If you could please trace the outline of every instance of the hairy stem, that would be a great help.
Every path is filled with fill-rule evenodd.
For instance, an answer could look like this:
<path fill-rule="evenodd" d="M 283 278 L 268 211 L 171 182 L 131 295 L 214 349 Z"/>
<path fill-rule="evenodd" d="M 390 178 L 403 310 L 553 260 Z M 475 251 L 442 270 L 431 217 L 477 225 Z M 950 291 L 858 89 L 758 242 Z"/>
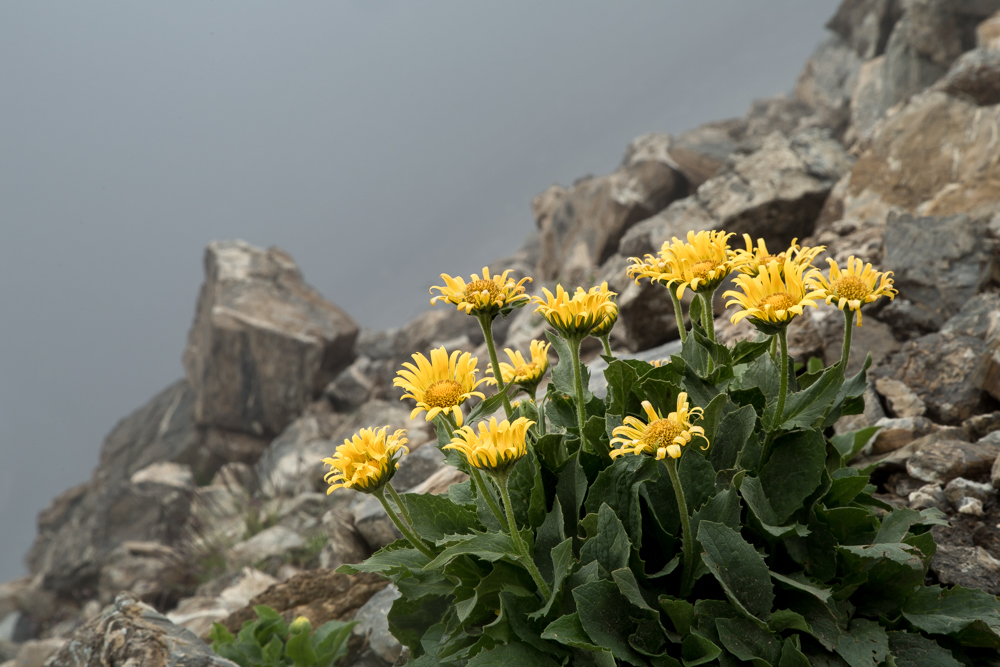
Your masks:
<path fill-rule="evenodd" d="M 408 526 L 412 528 L 412 521 L 407 509 L 400 496 L 390 483 L 386 485 L 394 502 L 399 510 L 403 520 Z"/>
<path fill-rule="evenodd" d="M 841 364 L 841 371 L 842 375 L 846 376 L 848 363 L 851 350 L 852 337 L 854 325 L 854 316 L 852 310 L 848 309 L 844 311 L 845 319 L 845 326 Z"/>
<path fill-rule="evenodd" d="M 694 560 L 694 542 L 691 533 L 690 521 L 686 501 L 677 470 L 676 460 L 668 456 L 665 461 L 674 491 L 681 520 L 682 532 L 682 574 L 681 597 L 685 598 L 689 596 L 693 585 L 693 578 L 695 565 Z"/>
<path fill-rule="evenodd" d="M 609 341 L 609 334 L 599 337 L 603 345 L 604 351 L 605 356 L 612 357 L 614 356 L 611 349 Z"/>
<path fill-rule="evenodd" d="M 668 291 L 671 297 L 673 303 L 676 326 L 677 326 L 681 342 L 686 341 L 687 333 L 684 321 L 684 317 L 681 303 L 673 287 L 667 287 Z"/>
<path fill-rule="evenodd" d="M 479 316 L 478 319 L 482 329 L 489 354 L 493 374 L 497 384 L 498 391 L 502 396 L 504 408 L 507 419 L 511 418 L 513 410 L 505 386 L 500 369 L 494 340 L 492 332 L 492 326 L 493 316 Z"/>
<path fill-rule="evenodd" d="M 775 414 L 775 422 L 772 430 L 777 429 L 782 423 L 788 385 L 788 365 L 787 342 L 787 331 L 784 327 L 779 330 L 778 336 L 779 340 L 780 366 L 780 380 L 778 401 Z"/>
<path fill-rule="evenodd" d="M 521 555 L 522 563 L 528 571 L 542 595 L 543 599 L 548 600 L 551 594 L 550 589 L 534 563 L 533 559 L 519 533 L 514 516 L 508 488 L 509 473 L 495 478 L 500 491 L 506 511 L 512 539 L 516 548 Z"/>
<path fill-rule="evenodd" d="M 714 291 L 711 293 L 701 293 L 698 295 L 702 300 L 703 305 L 702 314 L 702 319 L 704 328 L 709 339 L 715 343 L 716 337 L 714 325 L 714 309 L 713 305 L 714 297 Z"/>
<path fill-rule="evenodd" d="M 572 340 L 567 340 L 571 353 L 571 357 L 574 373 L 574 380 L 576 396 L 579 434 L 581 446 L 580 447 L 581 451 L 586 450 L 586 440 L 584 432 L 585 422 L 585 414 L 584 391 L 582 380 L 582 372 L 580 362 L 580 351 L 581 339 L 576 339 Z"/>
<path fill-rule="evenodd" d="M 412 546 L 432 560 L 436 557 L 435 552 L 418 536 L 405 524 L 399 518 L 386 499 L 384 489 L 379 490 L 372 493 L 379 501 L 391 520 L 403 536 L 410 542 Z"/>

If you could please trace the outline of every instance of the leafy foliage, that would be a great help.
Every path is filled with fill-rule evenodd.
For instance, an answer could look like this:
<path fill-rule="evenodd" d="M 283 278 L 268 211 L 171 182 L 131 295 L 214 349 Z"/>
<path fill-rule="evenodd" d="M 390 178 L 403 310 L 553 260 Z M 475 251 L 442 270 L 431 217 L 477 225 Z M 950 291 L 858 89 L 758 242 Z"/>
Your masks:
<path fill-rule="evenodd" d="M 230 660 L 243 667 L 331 667 L 338 660 L 347 654 L 347 641 L 356 622 L 330 621 L 313 631 L 308 620 L 304 618 L 296 619 L 290 628 L 275 610 L 265 605 L 254 606 L 257 617 L 256 621 L 247 620 L 237 636 L 233 636 L 222 624 L 214 623 L 210 635 L 212 649 L 219 655 Z"/>

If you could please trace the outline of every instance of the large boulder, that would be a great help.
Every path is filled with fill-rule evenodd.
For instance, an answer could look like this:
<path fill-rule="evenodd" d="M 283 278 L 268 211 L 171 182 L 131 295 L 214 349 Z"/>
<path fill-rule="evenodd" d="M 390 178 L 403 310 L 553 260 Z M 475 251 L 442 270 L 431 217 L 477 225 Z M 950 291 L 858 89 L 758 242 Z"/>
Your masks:
<path fill-rule="evenodd" d="M 197 311 L 184 354 L 184 366 L 195 395 L 194 413 L 197 423 L 257 434 L 277 434 L 290 423 L 353 358 L 358 327 L 344 311 L 328 302 L 304 282 L 300 271 L 290 256 L 276 247 L 265 250 L 240 241 L 210 243 L 205 254 L 205 280 L 199 295 Z"/>
<path fill-rule="evenodd" d="M 844 0 L 833 17 L 827 22 L 826 27 L 835 33 L 863 59 L 870 59 L 884 53 L 891 31 L 901 13 L 898 0 Z"/>
<path fill-rule="evenodd" d="M 963 54 L 949 71 L 946 76 L 935 85 L 935 89 L 940 90 L 952 96 L 964 98 L 979 106 L 991 106 L 1000 103 L 1000 50 L 979 48 Z"/>
<path fill-rule="evenodd" d="M 797 81 L 794 93 L 796 98 L 808 104 L 815 109 L 819 116 L 818 123 L 831 129 L 835 136 L 842 136 L 851 119 L 851 99 L 857 84 L 859 74 L 863 61 L 852 46 L 838 35 L 832 35 L 821 43 L 806 63 Z"/>

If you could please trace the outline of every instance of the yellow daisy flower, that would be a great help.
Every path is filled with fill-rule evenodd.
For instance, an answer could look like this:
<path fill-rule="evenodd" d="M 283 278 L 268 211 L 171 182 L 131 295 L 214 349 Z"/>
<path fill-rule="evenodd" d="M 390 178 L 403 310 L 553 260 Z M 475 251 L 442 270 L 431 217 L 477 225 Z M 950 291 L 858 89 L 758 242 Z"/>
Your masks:
<path fill-rule="evenodd" d="M 398 460 L 404 453 L 408 453 L 406 433 L 406 429 L 400 429 L 388 436 L 387 426 L 380 429 L 364 428 L 337 448 L 334 456 L 321 460 L 332 469 L 325 474 L 324 479 L 330 486 L 326 493 L 342 487 L 352 488 L 365 493 L 371 493 L 380 489 L 392 478 L 398 467 Z"/>
<path fill-rule="evenodd" d="M 512 423 L 505 419 L 498 423 L 495 417 L 491 417 L 488 426 L 484 420 L 478 423 L 478 433 L 469 425 L 455 431 L 452 441 L 441 449 L 456 449 L 464 455 L 471 466 L 492 473 L 502 474 L 510 470 L 516 462 L 526 454 L 527 448 L 525 441 L 527 429 L 535 423 L 523 417 L 517 418 Z"/>
<path fill-rule="evenodd" d="M 611 304 L 614 308 L 609 308 L 605 313 L 603 320 L 590 331 L 590 337 L 600 338 L 609 334 L 615 325 L 617 321 L 619 313 L 617 304 L 612 301 Z M 607 291 L 607 284 L 606 282 L 602 284 L 602 290 Z M 593 293 L 600 288 L 591 288 L 590 292 Z"/>
<path fill-rule="evenodd" d="M 397 372 L 393 385 L 408 391 L 402 398 L 410 398 L 416 401 L 416 406 L 411 414 L 411 419 L 422 411 L 427 411 L 426 420 L 431 421 L 439 414 L 454 414 L 457 424 L 462 425 L 463 417 L 460 405 L 471 396 L 485 398 L 484 394 L 474 390 L 487 379 L 476 380 L 477 360 L 467 352 L 452 351 L 450 358 L 444 347 L 431 350 L 431 360 L 416 352 L 412 357 L 416 365 L 408 362 L 403 363 L 404 369 Z"/>
<path fill-rule="evenodd" d="M 796 264 L 810 266 L 815 258 L 825 250 L 825 246 L 809 247 L 800 247 L 797 243 L 797 239 L 793 239 L 788 249 L 776 255 L 771 254 L 768 250 L 764 239 L 759 239 L 755 248 L 749 234 L 742 234 L 746 245 L 746 249 L 736 249 L 733 253 L 735 269 L 741 273 L 755 276 L 759 274 L 761 270 L 772 262 L 776 262 L 783 273 L 785 257 L 791 257 Z"/>
<path fill-rule="evenodd" d="M 678 299 L 683 298 L 684 291 L 689 288 L 698 293 L 711 293 L 732 272 L 734 264 L 731 251 L 728 246 L 728 238 L 734 234 L 718 231 L 703 231 L 696 233 L 689 230 L 686 243 L 674 237 L 672 242 L 664 244 L 659 254 L 660 262 L 652 262 L 648 268 L 636 271 L 632 266 L 634 274 L 640 277 L 648 277 L 669 287 L 677 284 L 676 295 Z M 660 269 L 659 273 L 653 273 L 656 268 Z M 639 267 L 646 266 L 640 262 Z"/>
<path fill-rule="evenodd" d="M 499 363 L 502 381 L 506 384 L 514 383 L 522 386 L 531 387 L 536 387 L 549 367 L 548 351 L 552 345 L 538 340 L 533 340 L 530 345 L 530 353 L 531 361 L 526 361 L 521 352 L 512 350 L 508 348 L 505 351 L 512 364 Z M 488 385 L 497 385 L 495 377 L 487 377 L 486 381 Z M 492 375 L 492 368 L 488 368 L 486 372 Z"/>
<path fill-rule="evenodd" d="M 671 413 L 665 418 L 652 408 L 650 401 L 643 401 L 642 406 L 648 418 L 648 424 L 632 416 L 625 416 L 623 425 L 614 429 L 611 444 L 619 443 L 623 446 L 610 452 L 611 459 L 630 453 L 638 455 L 645 454 L 653 456 L 659 461 L 669 456 L 675 460 L 682 455 L 682 447 L 690 443 L 694 436 L 702 438 L 705 442 L 704 450 L 709 444 L 702 427 L 691 425 L 691 418 L 703 418 L 702 408 L 690 408 L 686 393 L 682 392 L 677 397 L 677 411 Z"/>
<path fill-rule="evenodd" d="M 567 339 L 582 339 L 603 323 L 606 317 L 613 313 L 617 316 L 617 307 L 612 298 L 618 294 L 609 291 L 606 282 L 599 287 L 593 288 L 587 293 L 580 286 L 572 296 L 558 284 L 555 296 L 547 289 L 543 287 L 544 298 L 540 296 L 532 297 L 532 303 L 538 304 L 535 312 L 541 314 L 547 322 Z"/>
<path fill-rule="evenodd" d="M 874 301 L 883 296 L 888 296 L 891 300 L 898 293 L 893 286 L 892 272 L 880 272 L 873 269 L 870 263 L 866 264 L 859 258 L 849 256 L 845 270 L 841 270 L 835 260 L 828 259 L 830 266 L 830 276 L 829 280 L 818 271 L 810 277 L 810 286 L 820 291 L 828 304 L 836 300 L 836 306 L 843 311 L 846 307 L 857 312 L 857 325 L 862 326 L 861 306 Z"/>
<path fill-rule="evenodd" d="M 472 274 L 470 283 L 466 283 L 462 277 L 452 277 L 446 274 L 439 275 L 446 282 L 445 286 L 434 286 L 430 290 L 439 290 L 441 294 L 430 299 L 432 306 L 440 301 L 455 304 L 459 310 L 463 310 L 470 315 L 495 315 L 502 312 L 505 314 L 513 309 L 527 304 L 529 299 L 523 286 L 525 282 L 530 282 L 531 278 L 526 277 L 517 282 L 508 277 L 512 270 L 491 276 L 488 267 L 484 267 L 482 280 L 477 274 Z"/>
<path fill-rule="evenodd" d="M 791 257 L 786 256 L 784 264 L 780 269 L 776 262 L 769 263 L 766 268 L 757 275 L 741 274 L 736 277 L 734 282 L 742 292 L 731 290 L 725 292 L 723 296 L 732 298 L 726 306 L 740 305 L 743 309 L 732 316 L 731 320 L 734 324 L 747 317 L 759 328 L 771 324 L 786 325 L 794 316 L 802 314 L 804 306 L 818 307 L 814 300 L 824 297 L 823 291 L 808 291 L 802 274 L 807 267 L 796 263 Z M 810 269 L 810 274 L 804 279 L 809 280 L 812 273 L 818 273 L 817 269 Z"/>

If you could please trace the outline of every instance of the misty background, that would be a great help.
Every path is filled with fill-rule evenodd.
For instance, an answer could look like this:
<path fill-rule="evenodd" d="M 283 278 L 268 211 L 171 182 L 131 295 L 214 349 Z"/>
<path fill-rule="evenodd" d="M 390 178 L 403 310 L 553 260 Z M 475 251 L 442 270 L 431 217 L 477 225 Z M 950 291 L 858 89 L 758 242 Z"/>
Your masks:
<path fill-rule="evenodd" d="M 221 2 L 215 1 L 40 3 L 25 0 L 0 6 L 0 581 L 22 575 L 38 512 L 63 490 L 90 478 L 104 437 L 118 421 L 182 375 L 181 357 L 202 277 L 202 251 L 210 240 L 237 238 L 290 251 L 310 284 L 368 328 L 398 327 L 429 306 L 427 290 L 442 272 L 467 275 L 518 247 L 534 227 L 529 201 L 553 182 L 568 185 L 581 176 L 613 171 L 631 138 L 650 131 L 680 132 L 708 121 L 744 114 L 752 99 L 790 91 L 805 60 L 824 35 L 823 26 L 838 0 L 673 0 L 602 3 L 571 0 L 480 2 Z"/>

